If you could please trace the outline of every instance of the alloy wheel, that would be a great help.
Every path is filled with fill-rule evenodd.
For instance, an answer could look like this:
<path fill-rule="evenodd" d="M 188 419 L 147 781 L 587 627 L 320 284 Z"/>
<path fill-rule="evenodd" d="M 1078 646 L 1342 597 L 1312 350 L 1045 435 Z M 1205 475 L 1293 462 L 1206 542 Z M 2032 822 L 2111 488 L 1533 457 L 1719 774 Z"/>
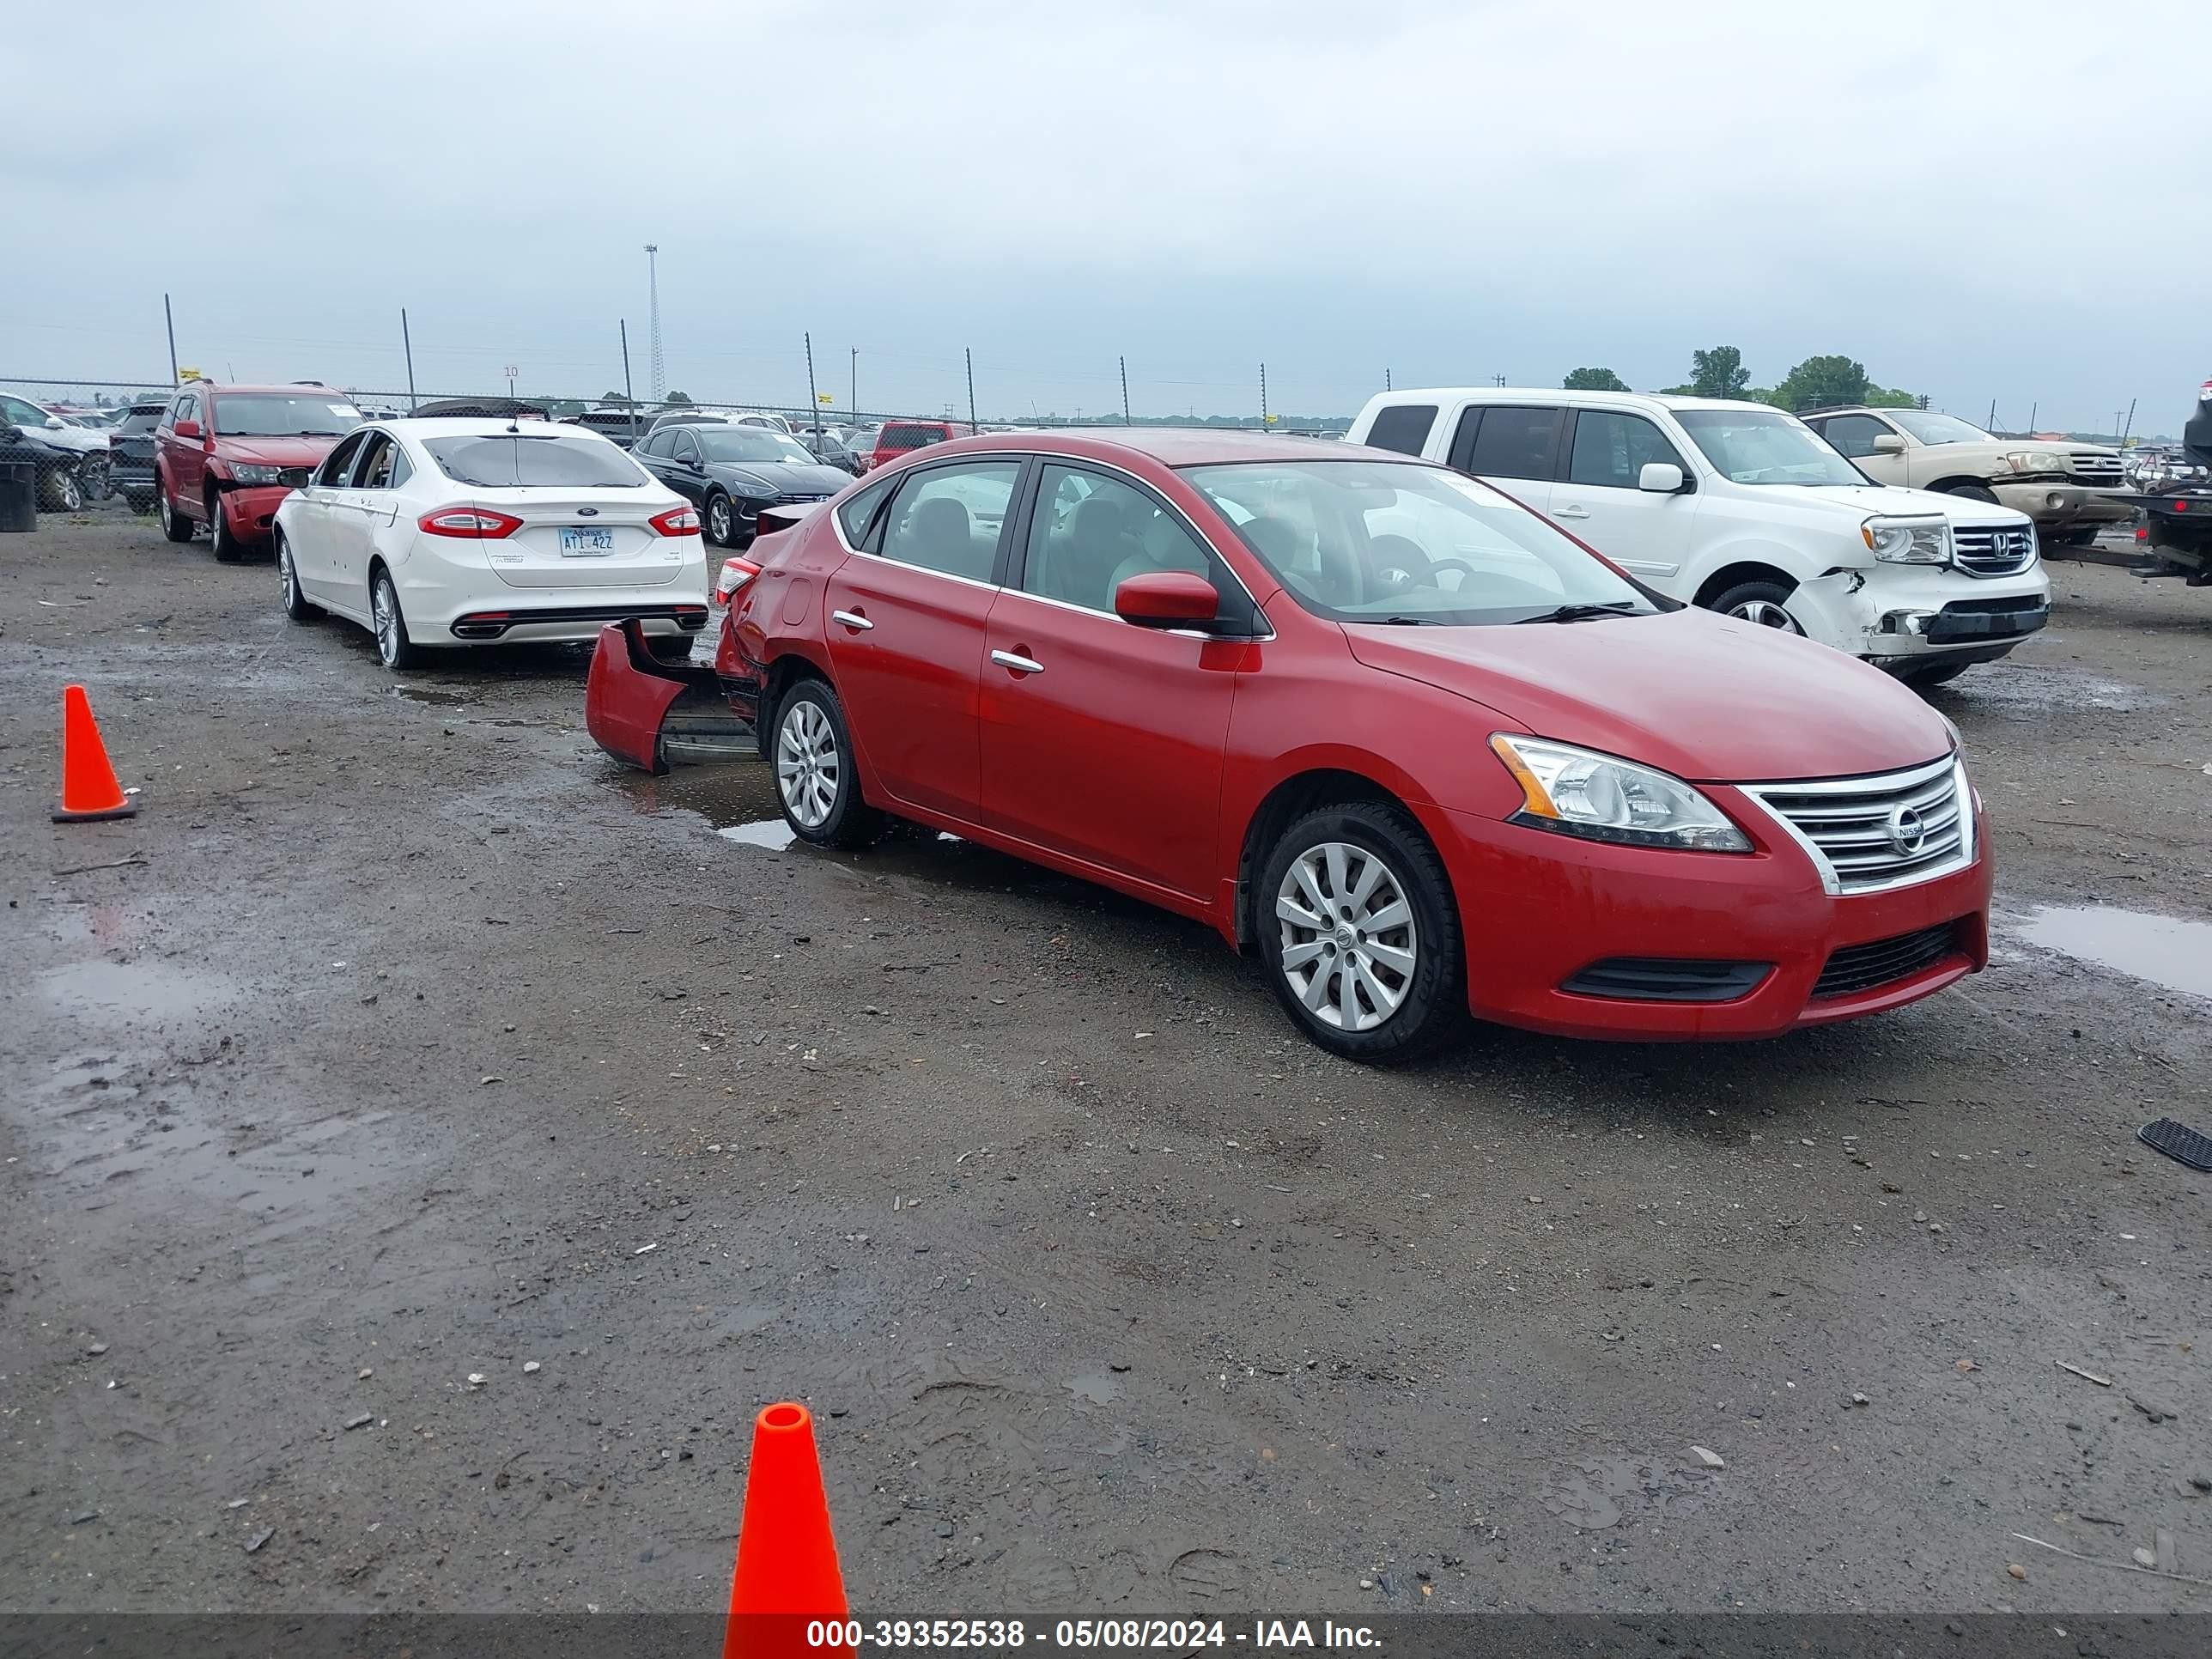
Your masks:
<path fill-rule="evenodd" d="M 372 593 L 372 621 L 380 655 L 387 666 L 393 662 L 398 648 L 398 625 L 391 598 L 389 580 L 380 580 L 374 585 Z"/>
<path fill-rule="evenodd" d="M 288 611 L 295 607 L 295 582 L 288 544 L 280 534 L 276 542 L 276 562 L 280 579 L 283 601 Z"/>
<path fill-rule="evenodd" d="M 778 785 L 785 805 L 796 822 L 806 829 L 818 829 L 828 818 L 836 804 L 842 777 L 842 767 L 834 730 L 823 707 L 810 697 L 794 700 L 781 722 L 777 742 L 776 769 Z"/>
<path fill-rule="evenodd" d="M 1771 628 L 1802 635 L 1804 630 L 1784 606 L 1765 599 L 1749 599 L 1732 607 L 1728 614 L 1756 625 Z"/>
<path fill-rule="evenodd" d="M 733 538 L 733 518 L 732 507 L 728 497 L 717 495 L 709 504 L 708 519 L 710 538 L 716 545 L 729 546 Z"/>
<path fill-rule="evenodd" d="M 1273 910 L 1280 929 L 1280 969 L 1298 1002 L 1318 1020 L 1346 1031 L 1366 1031 L 1378 1027 L 1397 1012 L 1413 986 L 1419 959 L 1419 939 L 1409 896 L 1399 876 L 1374 852 L 1350 842 L 1328 842 L 1309 848 L 1293 860 L 1279 889 Z"/>

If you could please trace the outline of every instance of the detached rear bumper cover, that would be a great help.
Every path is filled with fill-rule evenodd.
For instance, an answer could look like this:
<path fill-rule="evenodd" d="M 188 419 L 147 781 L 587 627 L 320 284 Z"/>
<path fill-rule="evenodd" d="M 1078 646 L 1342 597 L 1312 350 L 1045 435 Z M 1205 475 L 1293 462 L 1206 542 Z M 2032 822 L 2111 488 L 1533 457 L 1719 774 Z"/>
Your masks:
<path fill-rule="evenodd" d="M 671 770 L 671 748 L 683 749 L 691 755 L 754 752 L 750 722 L 734 714 L 720 678 L 710 665 L 661 662 L 648 650 L 641 622 L 634 616 L 601 629 L 587 678 L 586 711 L 587 731 L 601 749 L 629 764 L 659 775 Z"/>

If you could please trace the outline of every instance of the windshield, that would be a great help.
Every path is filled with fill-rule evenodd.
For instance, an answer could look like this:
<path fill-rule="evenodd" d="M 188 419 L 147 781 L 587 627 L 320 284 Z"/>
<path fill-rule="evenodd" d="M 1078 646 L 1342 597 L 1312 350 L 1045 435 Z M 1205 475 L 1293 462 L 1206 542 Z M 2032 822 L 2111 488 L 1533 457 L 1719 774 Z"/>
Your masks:
<path fill-rule="evenodd" d="M 1923 443 L 1932 446 L 1947 444 L 1992 441 L 1991 434 L 1964 420 L 1944 414 L 1911 410 L 1887 410 L 1887 416 Z"/>
<path fill-rule="evenodd" d="M 215 398 L 216 430 L 226 437 L 262 437 L 301 435 L 342 435 L 361 423 L 362 418 L 356 406 L 326 393 L 322 395 L 226 394 Z"/>
<path fill-rule="evenodd" d="M 1334 620 L 1467 625 L 1517 623 L 1571 605 L 1621 606 L 1624 614 L 1650 614 L 1657 609 L 1633 585 L 1538 517 L 1486 487 L 1445 469 L 1408 463 L 1285 461 L 1194 467 L 1182 475 L 1237 527 L 1244 543 L 1305 610 Z"/>
<path fill-rule="evenodd" d="M 1728 410 L 1679 410 L 1675 416 L 1713 465 L 1734 483 L 1753 485 L 1866 485 L 1869 480 L 1832 447 L 1797 419 L 1782 413 Z"/>
<path fill-rule="evenodd" d="M 702 426 L 690 428 L 709 462 L 776 462 L 815 465 L 814 459 L 799 442 L 766 428 L 731 425 L 727 426 Z"/>
<path fill-rule="evenodd" d="M 445 473 L 457 483 L 483 488 L 580 487 L 639 487 L 647 482 L 646 475 L 617 448 L 604 441 L 565 439 L 546 436 L 475 435 L 433 438 L 423 445 Z"/>

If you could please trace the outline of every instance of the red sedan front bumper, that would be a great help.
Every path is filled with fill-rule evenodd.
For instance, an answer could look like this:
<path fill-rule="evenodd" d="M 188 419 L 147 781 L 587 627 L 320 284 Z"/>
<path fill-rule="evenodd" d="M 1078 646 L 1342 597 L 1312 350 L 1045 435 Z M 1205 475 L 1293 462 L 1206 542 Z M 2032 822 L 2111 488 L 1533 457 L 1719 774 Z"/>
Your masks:
<path fill-rule="evenodd" d="M 1647 849 L 1586 842 L 1491 819 L 1432 809 L 1431 828 L 1461 901 L 1472 1013 L 1483 1019 L 1571 1037 L 1633 1040 L 1749 1039 L 1879 1012 L 1918 1000 L 1986 965 L 1991 872 L 1986 822 L 1979 826 L 1975 861 L 1950 874 L 1881 893 L 1830 895 L 1808 856 L 1785 842 L 1739 855 Z M 1594 967 L 1620 963 L 1741 964 L 1765 969 L 1749 989 L 1718 1000 L 1590 994 L 1565 988 L 1571 980 L 1590 983 Z M 1820 985 L 1832 960 L 1839 970 Z"/>

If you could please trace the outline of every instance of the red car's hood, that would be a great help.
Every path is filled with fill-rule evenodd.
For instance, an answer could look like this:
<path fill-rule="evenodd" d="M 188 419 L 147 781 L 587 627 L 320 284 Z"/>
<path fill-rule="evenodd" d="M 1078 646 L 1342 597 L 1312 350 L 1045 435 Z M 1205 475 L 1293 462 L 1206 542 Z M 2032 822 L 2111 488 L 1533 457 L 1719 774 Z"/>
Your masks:
<path fill-rule="evenodd" d="M 332 436 L 217 437 L 216 453 L 224 459 L 289 467 L 318 465 L 340 440 L 337 434 Z"/>
<path fill-rule="evenodd" d="M 1689 608 L 1661 616 L 1561 623 L 1464 627 L 1346 626 L 1352 654 L 1367 666 L 1419 680 L 1486 706 L 1534 733 L 1641 762 L 1694 781 L 1747 781 L 1855 775 L 1903 768 L 1942 756 L 1953 744 L 1947 722 L 1909 688 L 1848 655 L 1797 636 Z"/>

